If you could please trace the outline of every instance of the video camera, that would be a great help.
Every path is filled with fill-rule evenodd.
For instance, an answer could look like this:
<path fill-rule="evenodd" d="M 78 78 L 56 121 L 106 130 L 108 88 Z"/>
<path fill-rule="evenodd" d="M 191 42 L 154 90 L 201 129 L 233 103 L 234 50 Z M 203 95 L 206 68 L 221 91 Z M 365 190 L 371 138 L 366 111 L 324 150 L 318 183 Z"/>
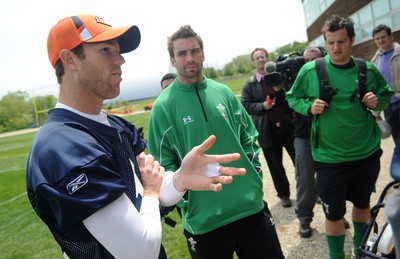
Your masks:
<path fill-rule="evenodd" d="M 280 73 L 276 72 L 271 72 L 273 73 L 270 73 L 265 76 L 264 75 L 265 81 L 265 85 L 268 87 L 272 87 L 280 85 L 284 85 L 285 81 L 285 79 Z"/>
<path fill-rule="evenodd" d="M 275 66 L 271 65 L 265 70 L 271 70 L 266 72 L 270 73 L 265 77 L 268 77 L 267 85 L 273 86 L 282 84 L 284 89 L 287 91 L 290 89 L 295 80 L 298 73 L 302 66 L 306 63 L 302 53 L 298 52 L 291 52 L 293 53 L 280 55 L 277 60 Z M 321 58 L 327 54 L 324 47 L 315 45 L 311 45 L 306 48 L 318 48 L 321 54 Z"/>
<path fill-rule="evenodd" d="M 277 60 L 276 65 L 276 72 L 280 73 L 282 75 L 283 79 L 283 86 L 286 91 L 288 91 L 291 87 L 295 80 L 298 73 L 300 69 L 305 63 L 305 62 L 304 58 L 300 52 L 292 52 L 294 53 L 280 55 Z"/>

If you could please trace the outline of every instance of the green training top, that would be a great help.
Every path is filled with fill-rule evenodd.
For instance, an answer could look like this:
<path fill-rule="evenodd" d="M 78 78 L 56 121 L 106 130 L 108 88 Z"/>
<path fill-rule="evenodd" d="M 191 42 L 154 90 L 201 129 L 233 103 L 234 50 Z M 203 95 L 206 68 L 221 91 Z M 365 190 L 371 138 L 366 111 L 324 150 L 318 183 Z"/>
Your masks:
<path fill-rule="evenodd" d="M 256 142 L 258 133 L 245 109 L 229 87 L 225 85 L 204 77 L 203 81 L 197 84 L 180 84 L 177 79 L 167 88 L 163 90 L 155 102 L 152 109 L 149 123 L 148 144 L 149 152 L 168 170 L 174 171 L 179 167 L 184 156 L 195 146 L 200 144 L 211 135 L 216 135 L 216 141 L 213 147 L 208 150 L 206 154 L 222 154 L 238 152 L 242 158 L 223 166 L 241 167 L 246 168 L 247 172 L 245 176 L 235 176 L 232 184 L 224 185 L 222 191 L 218 193 L 210 191 L 188 191 L 187 199 L 183 198 L 179 205 L 182 209 L 182 215 L 183 227 L 192 234 L 203 234 L 245 217 L 260 212 L 263 208 L 263 192 L 262 173 L 258 157 L 260 149 Z"/>
<path fill-rule="evenodd" d="M 354 93 L 358 88 L 358 67 L 344 69 L 335 67 L 329 62 L 329 55 L 325 57 L 325 65 L 327 70 L 329 85 L 336 90 L 337 94 L 333 96 L 329 108 L 325 108 L 324 112 L 318 116 L 314 115 L 313 120 L 310 138 L 312 145 L 312 154 L 315 161 L 327 163 L 339 163 L 359 160 L 369 156 L 380 148 L 381 132 L 375 118 L 370 111 L 364 108 L 358 98 Z M 319 98 L 319 81 L 314 61 L 307 63 L 301 68 L 293 85 L 287 94 L 287 99 L 290 107 L 300 114 L 307 115 L 312 103 Z M 372 91 L 378 97 L 378 106 L 373 110 L 383 110 L 390 102 L 390 98 L 393 94 L 384 78 L 372 63 L 367 62 L 367 85 L 368 91 Z M 316 138 L 318 138 L 319 146 L 316 148 Z M 356 63 L 354 56 L 352 61 Z"/>

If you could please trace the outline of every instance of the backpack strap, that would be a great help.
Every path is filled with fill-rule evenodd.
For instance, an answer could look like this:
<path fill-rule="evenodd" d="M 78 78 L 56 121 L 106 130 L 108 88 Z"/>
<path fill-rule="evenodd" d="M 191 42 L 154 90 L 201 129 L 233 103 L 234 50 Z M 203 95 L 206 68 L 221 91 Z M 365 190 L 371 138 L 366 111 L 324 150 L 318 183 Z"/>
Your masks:
<path fill-rule="evenodd" d="M 356 58 L 357 65 L 358 69 L 358 73 L 359 93 L 359 100 L 361 101 L 366 93 L 368 92 L 366 81 L 366 76 L 367 70 L 366 63 L 363 59 L 359 58 Z M 364 107 L 366 108 L 365 105 Z"/>
<path fill-rule="evenodd" d="M 320 92 L 320 99 L 322 98 L 321 95 L 322 89 L 329 87 L 328 75 L 327 74 L 324 61 L 324 57 L 320 57 L 315 60 L 316 65 L 316 69 L 319 80 Z M 315 138 L 315 142 L 314 144 L 316 149 L 317 148 L 319 147 L 319 138 L 318 127 L 316 127 Z M 319 115 L 316 115 L 315 117 L 315 121 L 316 123 L 319 118 Z"/>
<path fill-rule="evenodd" d="M 326 70 L 324 62 L 324 57 L 320 57 L 315 60 L 316 64 L 316 68 L 318 76 L 320 83 L 320 87 L 324 86 L 327 87 L 329 86 L 328 76 Z"/>

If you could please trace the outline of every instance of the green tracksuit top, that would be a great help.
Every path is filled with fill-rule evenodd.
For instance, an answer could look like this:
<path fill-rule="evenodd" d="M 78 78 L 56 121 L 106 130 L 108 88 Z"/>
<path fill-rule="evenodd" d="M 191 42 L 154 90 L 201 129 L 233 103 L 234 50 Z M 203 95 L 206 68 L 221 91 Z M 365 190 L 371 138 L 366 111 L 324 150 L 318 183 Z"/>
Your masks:
<path fill-rule="evenodd" d="M 314 115 L 313 120 L 310 138 L 312 149 L 312 154 L 315 161 L 326 163 L 340 163 L 359 160 L 368 157 L 380 148 L 381 132 L 375 118 L 370 111 L 364 108 L 355 93 L 358 88 L 358 69 L 357 65 L 352 68 L 344 69 L 334 67 L 329 60 L 329 56 L 325 56 L 325 64 L 328 76 L 329 85 L 336 90 L 337 94 L 333 96 L 329 108 L 325 108 L 324 112 L 318 116 Z M 300 70 L 292 87 L 288 92 L 286 97 L 291 108 L 300 114 L 307 115 L 312 103 L 319 98 L 319 92 L 320 86 L 315 64 L 315 60 L 305 64 Z M 393 93 L 384 78 L 372 63 L 367 62 L 367 85 L 368 91 L 372 91 L 378 98 L 378 102 L 377 107 L 373 110 L 382 110 L 390 103 L 390 99 Z M 316 138 L 318 138 L 319 146 L 316 148 Z M 356 63 L 354 56 L 352 61 Z"/>
<path fill-rule="evenodd" d="M 195 84 L 180 84 L 177 79 L 167 88 L 163 90 L 153 105 L 149 122 L 148 143 L 149 152 L 168 170 L 174 171 L 179 167 L 184 156 L 195 146 L 200 144 L 211 135 L 216 135 L 216 141 L 213 147 L 207 151 L 207 154 L 222 154 L 238 152 L 241 156 L 239 160 L 223 165 L 225 166 L 242 167 L 246 169 L 246 176 L 235 176 L 232 184 L 224 185 L 222 191 L 218 193 L 210 191 L 189 191 L 179 204 L 182 209 L 182 215 L 183 227 L 192 234 L 203 234 L 245 217 L 258 213 L 263 209 L 263 192 L 262 173 L 258 157 L 260 149 L 256 142 L 258 134 L 249 115 L 229 87 L 225 85 L 204 77 L 202 82 Z"/>

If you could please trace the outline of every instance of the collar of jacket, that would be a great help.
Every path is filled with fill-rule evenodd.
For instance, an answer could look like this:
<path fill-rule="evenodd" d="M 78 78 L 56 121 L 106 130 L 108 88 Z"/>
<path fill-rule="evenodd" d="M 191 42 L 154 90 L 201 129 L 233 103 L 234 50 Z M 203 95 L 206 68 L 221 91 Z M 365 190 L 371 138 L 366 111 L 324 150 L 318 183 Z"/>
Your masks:
<path fill-rule="evenodd" d="M 207 79 L 203 74 L 203 81 L 197 83 L 191 84 L 183 84 L 181 83 L 177 80 L 175 80 L 174 85 L 174 87 L 176 87 L 180 89 L 180 90 L 187 91 L 191 91 L 195 90 L 196 86 L 199 89 L 205 89 L 207 86 Z"/>

